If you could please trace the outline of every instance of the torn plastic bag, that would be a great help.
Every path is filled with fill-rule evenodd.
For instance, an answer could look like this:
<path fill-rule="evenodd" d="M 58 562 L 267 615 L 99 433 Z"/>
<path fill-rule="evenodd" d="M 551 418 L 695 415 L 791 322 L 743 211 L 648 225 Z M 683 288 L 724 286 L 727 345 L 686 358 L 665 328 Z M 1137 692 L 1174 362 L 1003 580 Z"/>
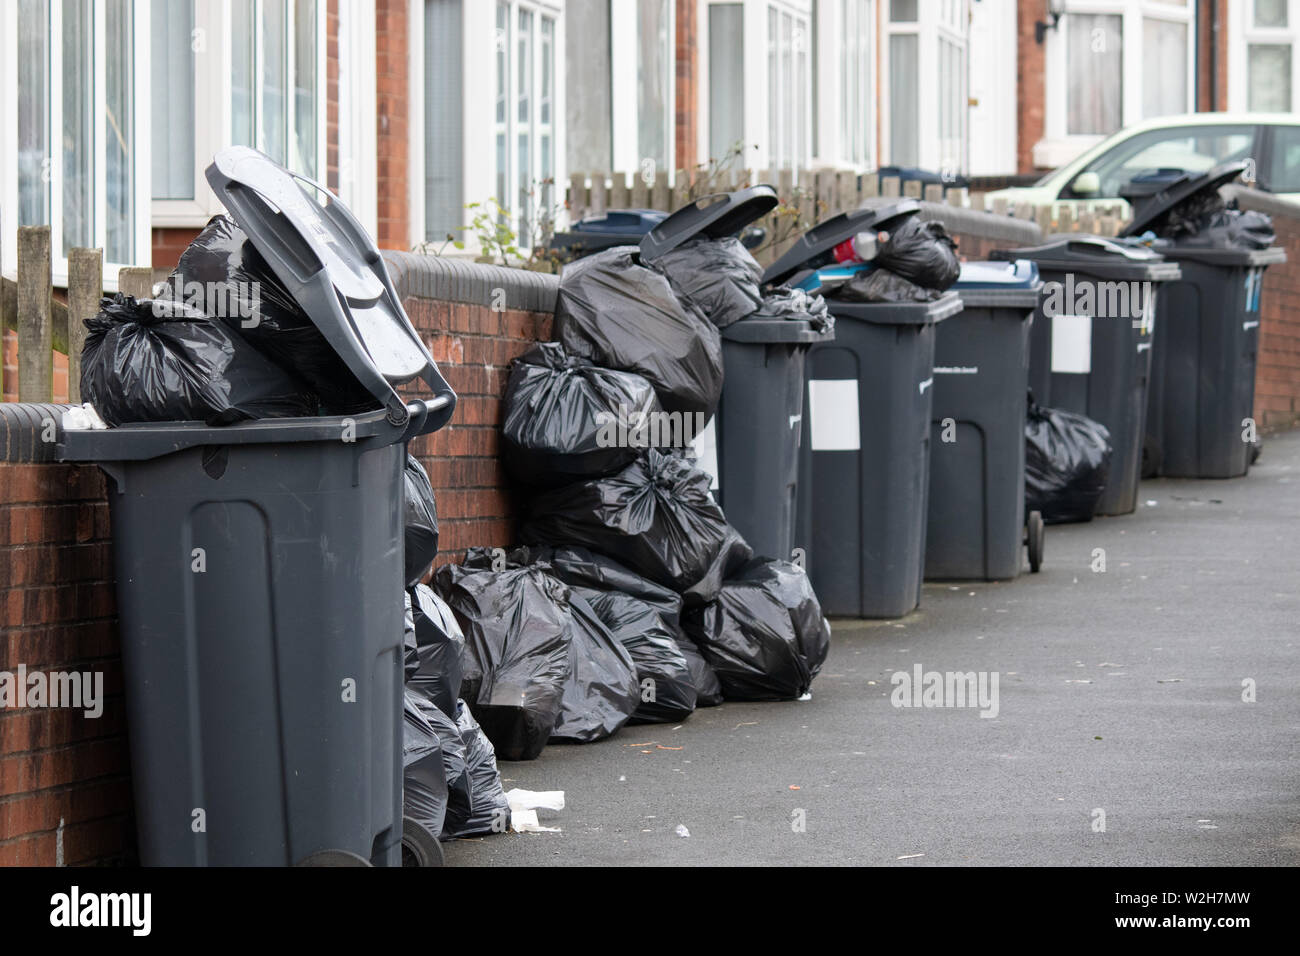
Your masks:
<path fill-rule="evenodd" d="M 504 393 L 505 417 L 502 433 L 502 459 L 514 479 L 529 485 L 555 485 L 609 474 L 627 466 L 639 453 L 640 449 L 671 440 L 672 436 L 659 434 L 657 413 L 663 410 L 650 383 L 638 374 L 596 367 L 587 359 L 566 355 L 562 343 L 540 343 L 515 361 Z"/>
<path fill-rule="evenodd" d="M 1036 405 L 1031 396 L 1026 421 L 1026 511 L 1039 511 L 1046 523 L 1084 522 L 1092 520 L 1097 502 L 1105 489 L 1108 478 L 1112 449 L 1108 429 L 1083 415 Z"/>
<path fill-rule="evenodd" d="M 403 722 L 403 814 L 422 824 L 436 840 L 442 833 L 448 804 L 448 785 L 440 737 L 423 713 L 415 700 L 415 695 L 408 690 L 404 696 Z"/>
<path fill-rule="evenodd" d="M 421 584 L 406 593 L 411 620 L 406 648 L 407 684 L 410 689 L 428 698 L 445 713 L 452 713 L 461 691 L 465 639 L 452 611 L 432 589 Z"/>
<path fill-rule="evenodd" d="M 529 518 L 520 534 L 526 544 L 586 546 L 614 558 L 632 570 L 682 594 L 686 605 L 705 603 L 715 598 L 726 574 L 750 558 L 753 552 L 738 532 L 730 526 L 709 492 L 711 477 L 686 459 L 651 449 L 616 475 L 579 483 L 540 494 L 533 500 Z"/>
<path fill-rule="evenodd" d="M 696 707 L 706 707 L 722 703 L 721 687 L 715 674 L 694 643 L 684 632 L 681 625 L 682 597 L 678 593 L 635 572 L 613 559 L 584 547 L 569 546 L 557 547 L 538 546 L 518 548 L 511 552 L 510 560 L 519 564 L 546 563 L 553 574 L 572 587 L 616 593 L 634 598 L 650 606 L 658 615 L 675 640 L 687 663 L 696 692 Z"/>
<path fill-rule="evenodd" d="M 413 587 L 421 582 L 437 555 L 438 541 L 438 525 L 435 496 L 428 475 L 417 459 L 407 454 L 404 472 L 404 564 L 407 587 Z"/>
<path fill-rule="evenodd" d="M 331 414 L 348 414 L 379 408 L 379 403 L 367 392 L 254 247 L 248 236 L 226 215 L 215 216 L 182 253 L 177 266 L 165 282 L 161 296 L 186 303 L 227 326 L 283 368 L 304 379 Z"/>
<path fill-rule="evenodd" d="M 462 694 L 503 760 L 527 760 L 536 758 L 546 744 L 559 717 L 564 684 L 570 669 L 571 618 L 567 586 L 538 566 L 496 571 L 446 565 L 436 571 L 435 586 L 453 611 L 467 640 L 463 663 Z"/>
<path fill-rule="evenodd" d="M 763 269 L 737 237 L 727 237 L 722 239 L 700 238 L 682 243 L 650 262 L 651 266 L 667 276 L 674 290 L 692 303 L 720 330 L 750 314 L 761 304 L 762 298 L 760 287 Z"/>
<path fill-rule="evenodd" d="M 832 295 L 834 299 L 847 302 L 924 302 L 935 301 L 944 294 L 940 290 L 924 288 L 909 280 L 882 268 L 866 267 L 853 275 L 849 280 L 838 287 Z"/>
<path fill-rule="evenodd" d="M 631 655 L 605 625 L 587 602 L 580 597 L 571 594 L 572 638 L 570 644 L 571 667 L 563 691 L 560 716 L 551 735 L 551 740 L 581 743 L 593 742 L 611 736 L 627 723 L 638 704 L 639 696 L 636 671 Z"/>
<path fill-rule="evenodd" d="M 641 264 L 637 246 L 612 248 L 566 265 L 561 274 L 554 322 L 555 336 L 569 354 L 587 358 L 602 367 L 634 372 L 651 381 L 666 412 L 699 413 L 707 420 L 716 408 L 724 376 L 719 332 L 694 305 L 678 298 L 665 276 Z"/>
<path fill-rule="evenodd" d="M 492 833 L 503 833 L 509 830 L 510 812 L 497 764 L 493 743 L 476 721 L 469 706 L 462 700 L 457 703 L 455 723 L 462 743 L 468 794 L 468 800 L 450 800 L 442 839 L 447 839 Z"/>
<path fill-rule="evenodd" d="M 166 299 L 137 299 L 120 293 L 101 301 L 101 312 L 83 322 L 88 331 L 83 350 L 80 382 L 83 401 L 91 403 L 110 426 L 135 422 L 202 421 L 214 427 L 251 419 L 315 415 L 317 404 L 306 387 L 224 326 L 192 307 Z"/>
<path fill-rule="evenodd" d="M 884 269 L 923 288 L 944 291 L 954 285 L 960 277 L 960 262 L 956 252 L 957 244 L 940 222 L 912 216 L 905 219 L 895 227 L 872 261 L 873 266 Z"/>
<path fill-rule="evenodd" d="M 810 294 L 806 290 L 780 287 L 766 294 L 759 306 L 748 318 L 755 319 L 783 319 L 808 321 L 816 331 L 827 332 L 834 328 L 834 319 L 822 295 Z"/>
<path fill-rule="evenodd" d="M 806 693 L 825 660 L 830 648 L 830 628 L 805 572 L 789 562 L 761 559 L 752 561 L 725 582 L 716 602 L 687 612 L 683 623 L 720 679 L 726 700 L 792 700 Z"/>
<path fill-rule="evenodd" d="M 631 723 L 677 722 L 685 719 L 695 710 L 697 694 L 691 669 L 675 635 L 655 608 L 636 597 L 618 592 L 574 587 L 573 596 L 587 602 L 594 613 L 628 652 L 635 668 L 637 687 L 636 707 Z"/>
<path fill-rule="evenodd" d="M 1257 250 L 1269 248 L 1277 240 L 1271 217 L 1259 211 L 1227 208 L 1215 213 L 1197 225 L 1196 230 L 1183 232 L 1174 243 L 1181 248 L 1230 248 Z"/>

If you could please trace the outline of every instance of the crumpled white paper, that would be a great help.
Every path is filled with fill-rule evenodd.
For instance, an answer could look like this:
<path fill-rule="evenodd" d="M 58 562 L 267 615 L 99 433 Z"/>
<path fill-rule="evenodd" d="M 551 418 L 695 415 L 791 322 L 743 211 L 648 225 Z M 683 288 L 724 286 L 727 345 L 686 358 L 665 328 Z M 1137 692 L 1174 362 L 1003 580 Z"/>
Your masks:
<path fill-rule="evenodd" d="M 80 405 L 74 405 L 64 410 L 62 417 L 62 426 L 64 430 L 94 430 L 107 429 L 108 425 L 102 420 L 92 404 L 85 403 Z"/>
<path fill-rule="evenodd" d="M 511 829 L 516 832 L 562 832 L 561 828 L 544 826 L 538 820 L 536 809 L 563 810 L 565 805 L 565 791 L 532 791 L 515 788 L 505 794 L 511 811 Z"/>

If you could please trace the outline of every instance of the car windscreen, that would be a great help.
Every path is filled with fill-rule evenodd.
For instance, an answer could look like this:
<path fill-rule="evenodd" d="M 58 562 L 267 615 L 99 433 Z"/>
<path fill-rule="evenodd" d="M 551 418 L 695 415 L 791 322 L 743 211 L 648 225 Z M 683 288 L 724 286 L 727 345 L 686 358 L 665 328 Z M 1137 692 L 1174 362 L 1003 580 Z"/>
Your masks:
<path fill-rule="evenodd" d="M 1196 174 L 1203 173 L 1222 163 L 1252 157 L 1254 150 L 1256 127 L 1244 124 L 1220 126 L 1186 126 L 1152 130 L 1130 137 L 1088 163 L 1080 172 L 1095 172 L 1101 181 L 1099 191 L 1086 197 L 1075 197 L 1067 184 L 1060 198 L 1117 198 L 1122 188 L 1134 179 L 1168 178 L 1178 171 Z"/>

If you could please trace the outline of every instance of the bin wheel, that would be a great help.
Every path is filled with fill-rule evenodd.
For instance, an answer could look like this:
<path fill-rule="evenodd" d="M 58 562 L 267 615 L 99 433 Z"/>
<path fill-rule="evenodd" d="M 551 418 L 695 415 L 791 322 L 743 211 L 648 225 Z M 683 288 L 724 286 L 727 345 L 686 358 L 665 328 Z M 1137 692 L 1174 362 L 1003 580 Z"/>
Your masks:
<path fill-rule="evenodd" d="M 299 862 L 296 866 L 311 867 L 371 867 L 371 863 L 363 857 L 350 851 L 335 849 L 327 849 L 314 852 Z"/>
<path fill-rule="evenodd" d="M 441 844 L 425 825 L 410 817 L 403 817 L 403 829 L 401 845 L 403 867 L 440 867 L 444 865 L 444 858 Z"/>
<path fill-rule="evenodd" d="M 1026 525 L 1026 541 L 1028 548 L 1029 563 L 1031 572 L 1038 573 L 1041 567 L 1044 549 L 1045 529 L 1044 523 L 1040 512 L 1035 510 L 1029 513 Z"/>

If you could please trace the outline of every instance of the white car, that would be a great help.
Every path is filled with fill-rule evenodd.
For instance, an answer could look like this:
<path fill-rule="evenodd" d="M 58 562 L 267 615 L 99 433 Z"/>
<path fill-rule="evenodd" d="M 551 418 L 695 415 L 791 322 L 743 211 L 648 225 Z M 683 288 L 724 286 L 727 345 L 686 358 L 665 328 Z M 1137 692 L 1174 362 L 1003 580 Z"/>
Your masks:
<path fill-rule="evenodd" d="M 1294 201 L 1300 201 L 1300 118 L 1286 113 L 1199 113 L 1157 118 L 1123 129 L 1093 146 L 1072 161 L 1047 174 L 1033 186 L 1002 189 L 986 194 L 986 209 L 995 199 L 1004 198 L 1013 206 L 1025 202 L 1037 205 L 1075 205 L 1090 201 L 1122 205 L 1127 215 L 1128 205 L 1118 194 L 1134 177 L 1160 178 L 1178 171 L 1200 173 L 1228 161 L 1250 160 L 1257 187 Z"/>

